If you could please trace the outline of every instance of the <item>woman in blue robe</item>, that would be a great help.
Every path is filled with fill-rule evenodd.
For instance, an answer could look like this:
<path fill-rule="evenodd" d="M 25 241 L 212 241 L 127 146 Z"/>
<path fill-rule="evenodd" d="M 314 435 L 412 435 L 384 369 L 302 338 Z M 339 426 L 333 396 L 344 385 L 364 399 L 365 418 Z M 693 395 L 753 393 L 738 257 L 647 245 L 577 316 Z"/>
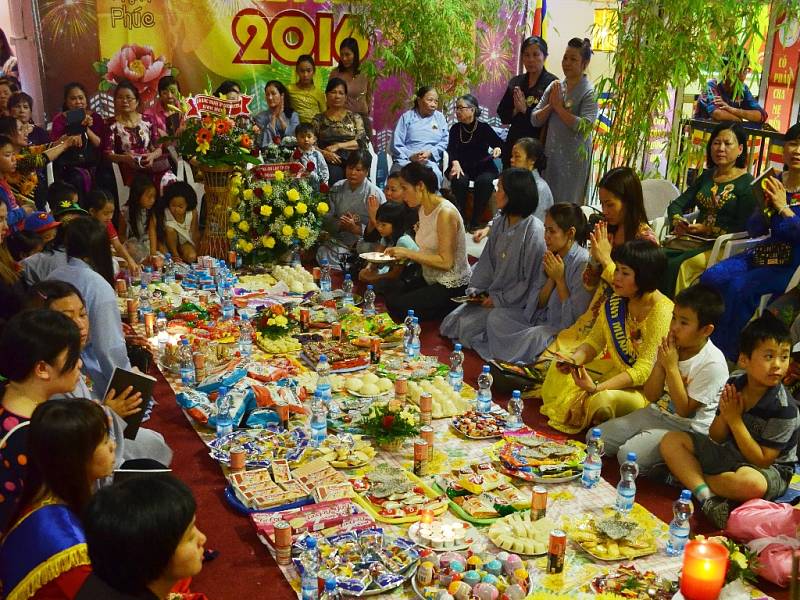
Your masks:
<path fill-rule="evenodd" d="M 432 86 L 423 86 L 417 91 L 414 103 L 414 108 L 401 115 L 393 133 L 392 152 L 394 160 L 393 172 L 412 161 L 418 162 L 432 169 L 437 177 L 440 188 L 442 183 L 441 161 L 448 144 L 449 132 L 444 115 L 437 110 L 439 100 L 437 91 Z"/>

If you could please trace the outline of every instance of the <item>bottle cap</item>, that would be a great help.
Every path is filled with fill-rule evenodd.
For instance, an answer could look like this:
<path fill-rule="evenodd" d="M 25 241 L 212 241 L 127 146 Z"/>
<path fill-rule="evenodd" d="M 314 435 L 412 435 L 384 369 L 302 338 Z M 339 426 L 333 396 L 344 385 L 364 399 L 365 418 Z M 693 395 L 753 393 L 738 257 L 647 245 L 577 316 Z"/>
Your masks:
<path fill-rule="evenodd" d="M 320 261 L 320 265 L 323 266 L 327 266 L 329 263 L 328 259 L 324 258 Z"/>
<path fill-rule="evenodd" d="M 367 287 L 368 290 L 372 290 L 373 289 L 373 285 L 372 284 L 368 284 Z"/>
<path fill-rule="evenodd" d="M 317 541 L 315 537 L 313 536 L 308 536 L 306 539 L 306 547 L 308 550 L 312 550 L 316 549 L 317 545 Z"/>
<path fill-rule="evenodd" d="M 319 362 L 327 362 L 327 356 L 323 354 L 319 356 Z"/>
<path fill-rule="evenodd" d="M 593 428 L 591 432 L 592 437 L 597 439 L 601 438 L 602 434 L 602 430 L 599 428 Z"/>
<path fill-rule="evenodd" d="M 521 393 L 520 390 L 513 390 L 512 393 L 512 397 L 515 398 L 519 398 L 521 397 Z"/>
<path fill-rule="evenodd" d="M 691 500 L 692 496 L 692 492 L 689 490 L 683 489 L 680 495 L 680 499 L 683 500 Z"/>
<path fill-rule="evenodd" d="M 410 309 L 407 311 L 407 315 L 409 316 L 413 316 L 415 313 L 414 309 Z"/>
<path fill-rule="evenodd" d="M 458 351 L 456 352 L 462 351 L 462 344 L 458 343 L 457 342 L 454 346 L 454 351 Z"/>
<path fill-rule="evenodd" d="M 222 386 L 218 388 L 218 399 L 221 398 L 227 394 L 228 390 L 228 388 L 224 386 Z"/>
<path fill-rule="evenodd" d="M 627 455 L 627 461 L 631 462 L 635 462 L 637 459 L 637 454 L 634 452 L 629 452 Z"/>
<path fill-rule="evenodd" d="M 335 578 L 331 577 L 332 578 L 328 578 L 325 582 L 325 590 L 328 591 L 333 591 L 335 590 L 337 586 L 337 582 Z"/>
<path fill-rule="evenodd" d="M 347 273 L 349 274 L 345 274 L 344 279 L 346 280 L 350 280 L 352 279 L 351 274 Z"/>
<path fill-rule="evenodd" d="M 490 371 L 490 366 L 488 365 L 483 365 L 482 370 L 483 373 L 489 373 Z"/>

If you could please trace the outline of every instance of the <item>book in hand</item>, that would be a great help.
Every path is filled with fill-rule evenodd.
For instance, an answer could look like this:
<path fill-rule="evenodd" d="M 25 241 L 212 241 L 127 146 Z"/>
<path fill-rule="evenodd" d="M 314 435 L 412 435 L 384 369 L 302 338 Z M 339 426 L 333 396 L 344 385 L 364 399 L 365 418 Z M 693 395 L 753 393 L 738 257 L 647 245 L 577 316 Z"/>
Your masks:
<path fill-rule="evenodd" d="M 756 178 L 755 178 L 751 184 L 752 191 L 757 203 L 758 209 L 763 210 L 767 207 L 765 199 L 764 190 L 763 186 L 767 178 L 772 177 L 777 179 L 777 173 L 774 167 L 769 167 Z"/>
<path fill-rule="evenodd" d="M 140 411 L 123 418 L 127 424 L 123 435 L 127 439 L 134 440 L 144 416 L 156 381 L 156 379 L 148 375 L 116 367 L 103 397 L 104 398 L 108 396 L 109 391 L 113 389 L 116 395 L 120 394 L 129 387 L 133 387 L 133 393 L 139 392 L 143 400 L 139 407 Z"/>

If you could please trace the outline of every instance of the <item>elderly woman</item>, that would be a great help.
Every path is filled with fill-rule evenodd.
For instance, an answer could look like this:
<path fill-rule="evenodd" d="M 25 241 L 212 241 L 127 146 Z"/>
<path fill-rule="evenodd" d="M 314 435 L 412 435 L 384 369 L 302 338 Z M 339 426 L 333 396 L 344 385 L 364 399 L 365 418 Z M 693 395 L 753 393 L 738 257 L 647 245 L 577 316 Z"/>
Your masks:
<path fill-rule="evenodd" d="M 114 115 L 106 123 L 105 155 L 108 160 L 119 165 L 125 185 L 130 185 L 136 173 L 144 171 L 151 173 L 155 182 L 160 181 L 160 177 L 169 167 L 168 159 L 162 153 L 161 147 L 156 144 L 157 134 L 151 122 L 138 111 L 140 103 L 140 94 L 134 85 L 127 81 L 121 81 L 114 90 Z"/>
<path fill-rule="evenodd" d="M 497 113 L 503 123 L 510 124 L 502 156 L 504 169 L 511 165 L 511 151 L 517 141 L 522 138 L 538 139 L 542 130 L 531 122 L 531 113 L 539 103 L 545 90 L 557 77 L 545 69 L 544 64 L 548 54 L 547 42 L 538 36 L 529 36 L 523 40 L 520 50 L 521 62 L 526 72 L 511 79 L 497 109 Z"/>
<path fill-rule="evenodd" d="M 316 115 L 312 121 L 312 126 L 317 137 L 317 144 L 325 159 L 329 169 L 329 181 L 331 185 L 340 180 L 344 179 L 344 164 L 351 151 L 367 146 L 367 137 L 362 118 L 357 114 L 350 111 L 346 108 L 347 91 L 347 84 L 344 80 L 337 78 L 331 78 L 326 87 L 326 101 L 327 107 L 325 111 Z"/>
<path fill-rule="evenodd" d="M 486 325 L 491 314 L 497 309 L 516 309 L 521 311 L 539 292 L 534 290 L 538 283 L 537 277 L 545 252 L 545 237 L 543 223 L 533 215 L 538 205 L 538 196 L 535 180 L 530 170 L 519 168 L 508 168 L 499 175 L 496 201 L 501 213 L 494 223 L 486 247 L 472 273 L 467 294 L 481 299 L 479 303 L 458 305 L 442 322 L 440 333 L 444 336 L 459 340 L 465 348 L 473 348 L 487 339 Z"/>
<path fill-rule="evenodd" d="M 448 145 L 448 129 L 444 115 L 437 110 L 439 99 L 437 91 L 432 86 L 423 86 L 416 93 L 413 109 L 406 112 L 400 117 L 393 134 L 393 143 L 394 171 L 412 162 L 417 162 L 431 169 L 437 178 L 437 190 L 442 184 L 442 175 L 439 164 Z"/>
<path fill-rule="evenodd" d="M 479 228 L 479 222 L 494 189 L 493 182 L 498 173 L 494 160 L 501 152 L 502 141 L 490 125 L 477 119 L 482 111 L 474 95 L 466 94 L 456 100 L 456 112 L 457 122 L 450 129 L 447 149 L 450 156 L 450 167 L 447 174 L 459 210 L 465 216 L 466 202 L 470 181 L 474 182 L 473 201 L 470 229 Z"/>
<path fill-rule="evenodd" d="M 372 92 L 369 80 L 366 75 L 360 72 L 360 50 L 357 40 L 351 37 L 343 39 L 339 47 L 339 62 L 336 68 L 331 70 L 329 80 L 336 77 L 345 81 L 348 88 L 346 104 L 347 109 L 362 116 L 368 136 L 371 130 L 370 123 L 370 113 L 372 102 Z"/>
<path fill-rule="evenodd" d="M 409 309 L 413 309 L 420 320 L 441 319 L 453 309 L 452 298 L 463 295 L 470 280 L 471 272 L 467 259 L 463 221 L 456 207 L 439 195 L 436 174 L 429 168 L 418 162 L 409 162 L 400 171 L 400 181 L 405 204 L 413 209 L 418 209 L 419 223 L 415 238 L 420 250 L 395 247 L 386 249 L 384 253 L 422 265 L 422 280 L 408 286 L 405 292 L 387 297 L 387 308 L 391 316 L 398 322 L 406 316 Z"/>
<path fill-rule="evenodd" d="M 598 115 L 598 108 L 594 90 L 585 73 L 592 55 L 589 39 L 572 38 L 568 43 L 562 62 L 562 67 L 565 77 L 562 81 L 553 81 L 548 87 L 538 105 L 531 115 L 531 123 L 535 126 L 548 127 L 545 148 L 549 163 L 544 175 L 556 202 L 584 203 L 590 168 L 592 148 L 591 129 Z"/>
<path fill-rule="evenodd" d="M 296 128 L 300 123 L 298 113 L 292 108 L 287 89 L 281 81 L 271 80 L 265 84 L 264 92 L 268 109 L 255 115 L 253 121 L 260 130 L 256 143 L 259 148 L 264 148 L 277 139 L 281 139 L 286 136 L 293 136 Z"/>
<path fill-rule="evenodd" d="M 710 239 L 707 243 L 679 240 L 666 244 L 668 261 L 668 267 L 660 288 L 669 297 L 689 286 L 705 270 L 714 238 L 725 233 L 744 231 L 756 205 L 751 186 L 753 178 L 746 170 L 746 133 L 740 124 L 729 121 L 721 123 L 712 131 L 706 150 L 707 168 L 688 189 L 669 205 L 667 214 L 673 225 L 673 233 L 677 236 L 692 235 Z M 683 216 L 696 208 L 700 211 L 694 223 L 688 223 Z"/>

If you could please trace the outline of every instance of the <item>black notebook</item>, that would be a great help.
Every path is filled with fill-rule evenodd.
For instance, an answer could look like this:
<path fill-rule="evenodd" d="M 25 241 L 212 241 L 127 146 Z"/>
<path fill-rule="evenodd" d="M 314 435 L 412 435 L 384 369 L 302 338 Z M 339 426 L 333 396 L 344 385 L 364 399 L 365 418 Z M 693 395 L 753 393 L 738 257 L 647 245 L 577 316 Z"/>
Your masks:
<path fill-rule="evenodd" d="M 126 439 L 135 439 L 137 433 L 148 406 L 156 380 L 156 379 L 148 375 L 123 369 L 116 367 L 103 397 L 107 397 L 109 391 L 113 389 L 117 395 L 122 392 L 129 386 L 140 393 L 143 401 L 139 407 L 141 410 L 123 419 L 128 423 L 123 434 Z"/>

